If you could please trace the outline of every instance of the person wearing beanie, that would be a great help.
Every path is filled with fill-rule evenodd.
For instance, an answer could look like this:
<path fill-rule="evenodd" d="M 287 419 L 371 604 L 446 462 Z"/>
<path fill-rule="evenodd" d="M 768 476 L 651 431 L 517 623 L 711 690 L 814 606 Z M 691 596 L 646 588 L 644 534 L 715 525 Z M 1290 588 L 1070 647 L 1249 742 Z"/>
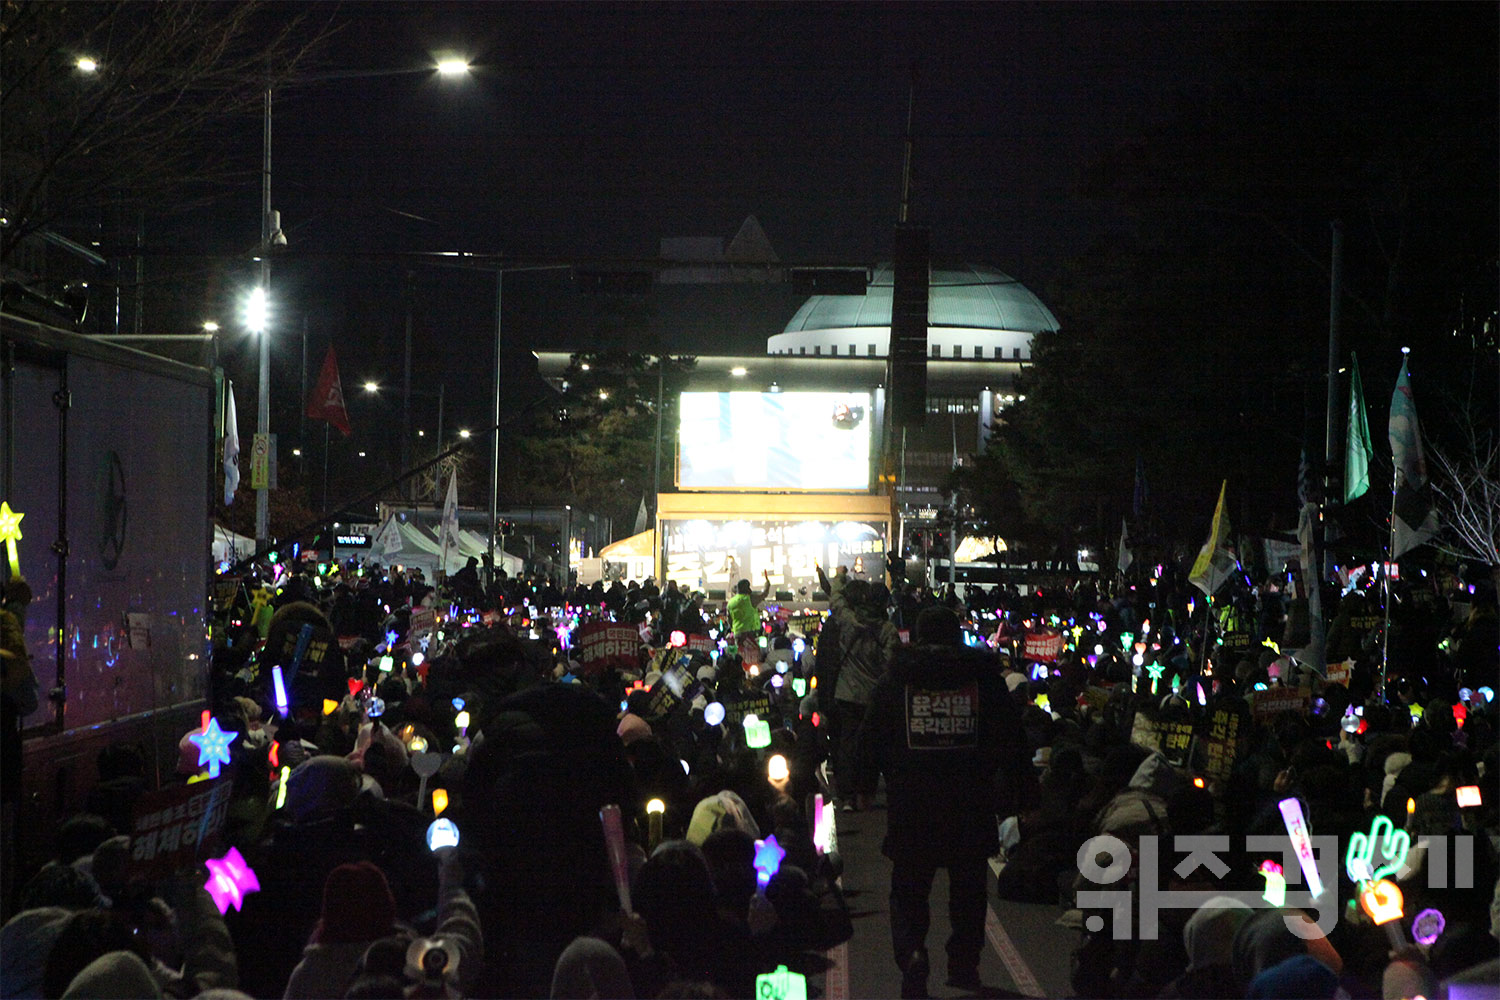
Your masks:
<path fill-rule="evenodd" d="M 1012 700 L 990 651 L 964 647 L 959 619 L 947 608 L 932 606 L 919 615 L 912 645 L 898 648 L 871 695 L 868 712 L 858 739 L 869 766 L 885 773 L 889 798 L 887 833 L 881 850 L 891 860 L 890 923 L 896 961 L 902 972 L 902 996 L 927 996 L 928 961 L 925 942 L 930 924 L 928 899 L 937 867 L 948 868 L 951 934 L 947 943 L 948 984 L 967 989 L 979 989 L 979 959 L 984 943 L 987 859 L 998 851 L 996 777 L 1003 767 L 1020 773 L 1027 765 L 1018 708 Z"/>
<path fill-rule="evenodd" d="M 1227 896 L 1209 898 L 1189 919 L 1183 931 L 1184 947 L 1189 957 L 1188 968 L 1161 992 L 1160 997 L 1187 1000 L 1200 997 L 1204 1000 L 1235 995 L 1239 992 L 1232 968 L 1233 944 L 1238 929 L 1253 915 L 1253 910 L 1240 900 Z"/>
<path fill-rule="evenodd" d="M 372 941 L 391 935 L 396 928 L 396 905 L 384 873 L 371 862 L 360 862 L 336 866 L 325 881 L 320 918 L 303 953 L 303 957 L 292 973 L 283 996 L 285 1000 L 310 1000 L 342 996 L 354 977 L 361 957 Z"/>
<path fill-rule="evenodd" d="M 651 736 L 652 732 L 650 724 L 640 716 L 632 713 L 627 713 L 621 719 L 617 729 L 617 734 L 625 746 L 629 746 L 641 739 Z"/>
<path fill-rule="evenodd" d="M 61 996 L 66 1000 L 140 1000 L 163 997 L 163 993 L 145 962 L 134 952 L 120 950 L 109 952 L 92 961 L 72 979 Z"/>
<path fill-rule="evenodd" d="M 1262 972 L 1253 979 L 1245 996 L 1251 1000 L 1332 1000 L 1339 986 L 1337 975 L 1325 965 L 1310 955 L 1298 955 L 1286 959 Z"/>

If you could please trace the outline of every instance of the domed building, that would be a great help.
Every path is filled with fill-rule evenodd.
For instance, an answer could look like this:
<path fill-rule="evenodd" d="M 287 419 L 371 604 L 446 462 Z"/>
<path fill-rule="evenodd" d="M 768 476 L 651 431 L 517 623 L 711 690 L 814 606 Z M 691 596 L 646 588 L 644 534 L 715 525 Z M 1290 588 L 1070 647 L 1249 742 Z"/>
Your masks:
<path fill-rule="evenodd" d="M 656 573 L 718 596 L 741 577 L 757 580 L 764 569 L 776 580 L 779 599 L 795 601 L 817 588 L 813 565 L 849 565 L 858 576 L 879 577 L 887 548 L 922 556 L 951 471 L 983 450 L 1000 412 L 1017 398 L 1016 377 L 1031 357 L 1034 337 L 1060 329 L 1055 315 L 1023 283 L 996 267 L 975 263 L 932 263 L 928 298 L 926 417 L 923 426 L 892 435 L 886 412 L 894 274 L 889 262 L 861 268 L 812 268 L 789 268 L 776 257 L 758 226 L 747 225 L 727 248 L 715 242 L 709 254 L 664 239 L 660 265 L 641 298 L 651 303 L 641 341 L 664 353 L 693 356 L 696 360 L 679 404 L 679 427 L 664 427 L 657 530 L 635 540 Z M 590 341 L 578 336 L 571 351 L 536 351 L 539 373 L 564 395 L 569 360 Z"/>
<path fill-rule="evenodd" d="M 1020 282 L 995 268 L 965 263 L 955 268 L 932 268 L 928 304 L 928 346 L 932 359 L 1029 360 L 1032 336 L 1059 328 L 1056 319 L 1047 307 Z M 892 309 L 893 271 L 889 262 L 875 268 L 865 294 L 823 294 L 810 296 L 780 333 L 768 338 L 767 353 L 773 355 L 868 357 L 887 357 Z"/>

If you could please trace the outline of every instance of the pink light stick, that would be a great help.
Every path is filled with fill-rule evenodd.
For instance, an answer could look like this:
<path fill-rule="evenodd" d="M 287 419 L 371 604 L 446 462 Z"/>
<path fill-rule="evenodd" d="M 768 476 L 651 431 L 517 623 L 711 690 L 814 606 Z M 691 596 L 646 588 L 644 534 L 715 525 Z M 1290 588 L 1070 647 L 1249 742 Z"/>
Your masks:
<path fill-rule="evenodd" d="M 618 897 L 622 912 L 629 914 L 634 913 L 631 901 L 628 869 L 620 807 L 614 803 L 601 807 L 600 816 Z"/>

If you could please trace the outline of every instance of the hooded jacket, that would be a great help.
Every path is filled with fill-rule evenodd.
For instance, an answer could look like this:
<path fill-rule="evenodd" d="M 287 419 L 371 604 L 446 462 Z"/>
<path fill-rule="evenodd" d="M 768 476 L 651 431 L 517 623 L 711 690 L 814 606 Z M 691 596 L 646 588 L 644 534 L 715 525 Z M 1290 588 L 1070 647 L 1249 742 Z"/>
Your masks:
<path fill-rule="evenodd" d="M 958 646 L 921 645 L 897 648 L 888 671 L 875 686 L 859 741 L 862 756 L 886 774 L 890 811 L 882 853 L 894 860 L 928 861 L 942 865 L 985 858 L 999 850 L 995 812 L 995 778 L 1001 767 L 1024 768 L 1026 764 L 1019 709 L 1012 700 L 991 654 Z"/>

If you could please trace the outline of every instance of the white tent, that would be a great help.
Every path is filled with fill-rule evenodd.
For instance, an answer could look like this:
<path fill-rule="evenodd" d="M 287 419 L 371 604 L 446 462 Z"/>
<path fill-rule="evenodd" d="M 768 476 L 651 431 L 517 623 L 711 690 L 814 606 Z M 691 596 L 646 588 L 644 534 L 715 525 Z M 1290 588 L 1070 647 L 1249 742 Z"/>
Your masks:
<path fill-rule="evenodd" d="M 487 549 L 487 539 L 479 537 L 477 533 L 460 529 L 458 536 L 449 543 L 444 561 L 440 540 L 430 529 L 411 520 L 402 521 L 398 517 L 395 522 L 402 539 L 402 549 L 392 554 L 386 554 L 377 543 L 367 557 L 385 565 L 400 565 L 420 568 L 429 579 L 434 579 L 441 562 L 446 573 L 454 573 L 463 568 L 471 556 L 482 561 Z M 496 556 L 497 565 L 513 576 L 521 571 L 522 559 L 498 550 Z"/>
<path fill-rule="evenodd" d="M 221 525 L 214 524 L 212 550 L 212 559 L 216 563 L 247 558 L 255 552 L 255 540 L 235 532 Z"/>

